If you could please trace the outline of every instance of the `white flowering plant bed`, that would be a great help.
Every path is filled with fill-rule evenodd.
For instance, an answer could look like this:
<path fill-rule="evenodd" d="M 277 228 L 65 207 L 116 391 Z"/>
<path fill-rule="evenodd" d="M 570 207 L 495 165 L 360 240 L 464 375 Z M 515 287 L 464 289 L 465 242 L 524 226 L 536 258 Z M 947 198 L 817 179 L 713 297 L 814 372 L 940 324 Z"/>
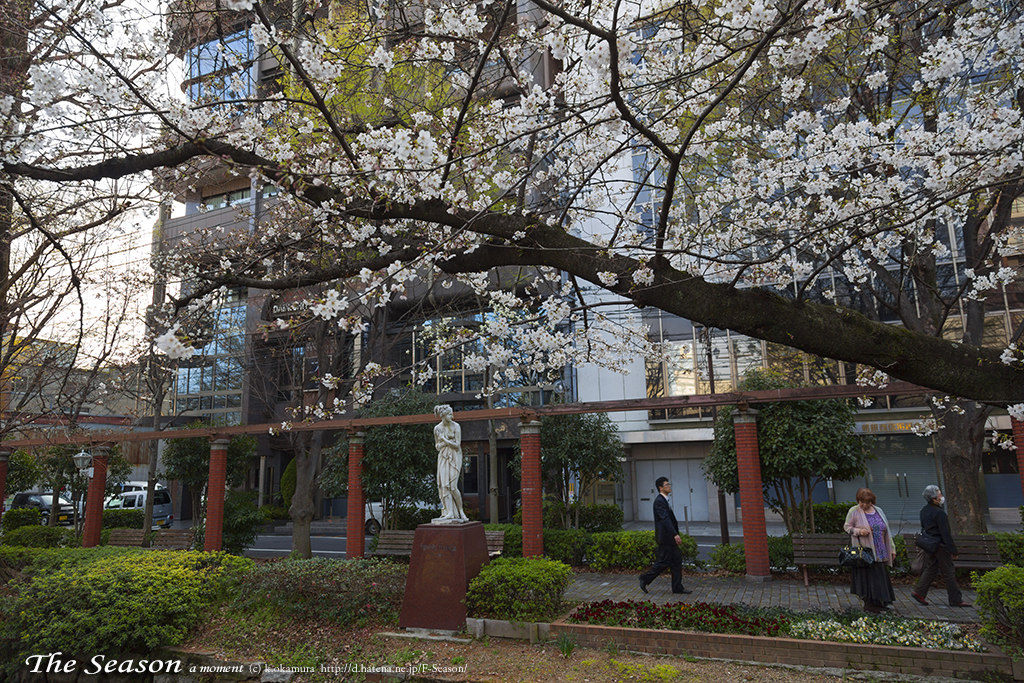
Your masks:
<path fill-rule="evenodd" d="M 660 605 L 648 602 L 627 601 L 623 602 L 604 601 L 579 606 L 567 620 L 571 623 L 667 630 L 689 630 L 702 632 L 725 633 L 892 646 L 979 652 L 985 652 L 989 650 L 976 635 L 976 627 L 946 622 L 904 618 L 896 615 L 865 615 L 855 610 L 796 612 L 779 608 L 761 608 L 738 604 L 683 603 Z"/>

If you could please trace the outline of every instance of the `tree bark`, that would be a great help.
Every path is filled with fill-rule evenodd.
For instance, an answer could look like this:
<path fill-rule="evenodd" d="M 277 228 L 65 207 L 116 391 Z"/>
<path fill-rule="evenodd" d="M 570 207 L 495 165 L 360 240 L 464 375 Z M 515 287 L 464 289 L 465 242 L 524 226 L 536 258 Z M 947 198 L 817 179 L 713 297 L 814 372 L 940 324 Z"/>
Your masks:
<path fill-rule="evenodd" d="M 986 420 L 991 410 L 972 401 L 961 400 L 955 404 L 964 410 L 964 414 L 952 411 L 944 411 L 941 417 L 942 426 L 935 436 L 936 450 L 942 464 L 944 482 L 942 486 L 947 502 L 947 511 L 952 532 L 958 534 L 978 534 L 987 532 L 980 481 L 980 466 L 984 442 Z"/>

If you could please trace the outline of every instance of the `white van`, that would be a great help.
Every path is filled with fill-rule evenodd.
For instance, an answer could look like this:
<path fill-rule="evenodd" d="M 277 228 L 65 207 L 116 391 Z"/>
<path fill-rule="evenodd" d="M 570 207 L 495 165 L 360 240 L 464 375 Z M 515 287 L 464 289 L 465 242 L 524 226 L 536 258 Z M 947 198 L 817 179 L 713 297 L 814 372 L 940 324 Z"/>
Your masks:
<path fill-rule="evenodd" d="M 152 526 L 157 527 L 170 528 L 173 522 L 172 501 L 169 493 L 164 487 L 158 487 L 154 494 Z M 113 497 L 106 505 L 106 509 L 138 509 L 145 510 L 147 490 L 142 489 L 123 492 Z"/>

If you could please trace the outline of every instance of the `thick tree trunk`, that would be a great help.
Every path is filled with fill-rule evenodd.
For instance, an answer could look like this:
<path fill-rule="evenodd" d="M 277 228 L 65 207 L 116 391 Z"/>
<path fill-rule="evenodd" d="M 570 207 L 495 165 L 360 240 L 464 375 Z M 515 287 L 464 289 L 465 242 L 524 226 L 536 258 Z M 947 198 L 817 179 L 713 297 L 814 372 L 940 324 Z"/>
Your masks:
<path fill-rule="evenodd" d="M 315 513 L 314 498 L 315 476 L 323 442 L 323 432 L 318 431 L 305 435 L 296 435 L 296 488 L 289 511 L 293 523 L 292 540 L 292 555 L 311 559 L 312 553 L 310 536 L 311 522 Z"/>
<path fill-rule="evenodd" d="M 985 422 L 992 408 L 981 406 L 973 401 L 960 400 L 956 405 L 963 409 L 963 415 L 953 411 L 933 411 L 942 427 L 935 436 L 937 453 L 941 460 L 944 479 L 943 492 L 948 502 L 946 508 L 952 532 L 956 534 L 977 534 L 987 532 L 980 482 L 980 471 L 985 432 Z"/>

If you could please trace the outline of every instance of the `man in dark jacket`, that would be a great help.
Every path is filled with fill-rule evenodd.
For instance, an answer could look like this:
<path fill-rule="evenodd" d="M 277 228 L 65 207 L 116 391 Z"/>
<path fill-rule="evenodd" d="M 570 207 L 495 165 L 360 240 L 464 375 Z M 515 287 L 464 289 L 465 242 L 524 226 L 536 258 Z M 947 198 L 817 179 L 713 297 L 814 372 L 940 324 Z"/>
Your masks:
<path fill-rule="evenodd" d="M 666 477 L 659 477 L 656 481 L 656 486 L 659 492 L 653 505 L 656 543 L 658 544 L 655 560 L 651 567 L 639 577 L 640 589 L 647 594 L 647 586 L 667 568 L 671 570 L 672 592 L 676 594 L 688 594 L 693 592 L 684 588 L 681 579 L 682 554 L 679 547 L 681 543 L 678 524 L 667 497 L 671 492 L 671 484 Z"/>
<path fill-rule="evenodd" d="M 921 537 L 933 541 L 938 540 L 938 544 L 934 551 L 924 548 L 926 554 L 925 563 L 919 581 L 911 593 L 912 597 L 922 605 L 927 605 L 926 595 L 935 577 L 941 572 L 946 586 L 948 601 L 951 606 L 970 607 L 970 603 L 964 602 L 956 580 L 955 568 L 952 562 L 958 558 L 958 552 L 952 537 L 947 516 L 941 506 L 944 502 L 944 497 L 940 489 L 933 484 L 924 489 L 923 496 L 927 505 L 920 511 L 921 529 Z"/>

